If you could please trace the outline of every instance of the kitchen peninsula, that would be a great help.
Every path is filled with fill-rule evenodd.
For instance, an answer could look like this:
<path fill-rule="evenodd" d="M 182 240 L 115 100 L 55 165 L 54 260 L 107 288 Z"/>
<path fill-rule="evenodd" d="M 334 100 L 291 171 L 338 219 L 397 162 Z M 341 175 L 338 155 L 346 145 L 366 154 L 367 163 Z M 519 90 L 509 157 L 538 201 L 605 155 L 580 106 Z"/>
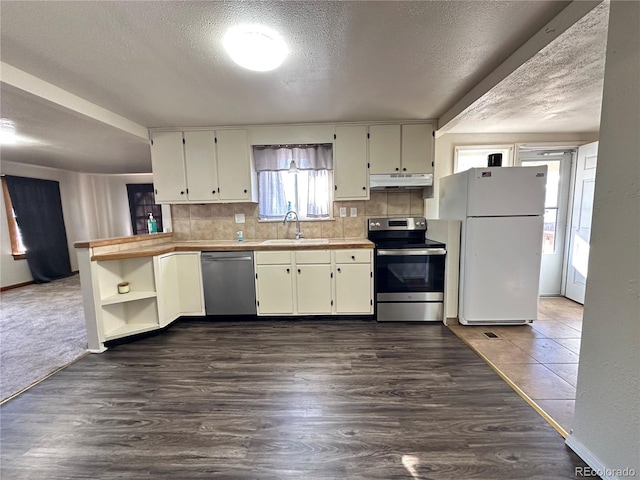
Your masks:
<path fill-rule="evenodd" d="M 262 282 L 261 271 L 282 272 L 285 285 L 290 286 L 288 293 L 293 300 L 290 311 L 278 310 L 277 315 L 298 315 L 296 298 L 306 295 L 313 295 L 316 289 L 327 291 L 330 304 L 317 313 L 305 311 L 304 315 L 373 315 L 373 244 L 365 239 L 280 239 L 243 241 L 174 241 L 172 232 L 79 242 L 75 242 L 78 258 L 89 351 L 97 354 L 106 350 L 105 342 L 166 327 L 181 316 L 205 316 L 201 263 L 201 251 L 255 251 L 254 261 L 256 274 L 256 299 L 269 296 L 274 277 L 270 276 Z M 303 265 L 317 266 L 308 270 L 318 276 L 310 281 L 300 282 L 293 273 L 301 274 Z M 274 315 L 270 311 L 258 308 L 258 315 Z"/>

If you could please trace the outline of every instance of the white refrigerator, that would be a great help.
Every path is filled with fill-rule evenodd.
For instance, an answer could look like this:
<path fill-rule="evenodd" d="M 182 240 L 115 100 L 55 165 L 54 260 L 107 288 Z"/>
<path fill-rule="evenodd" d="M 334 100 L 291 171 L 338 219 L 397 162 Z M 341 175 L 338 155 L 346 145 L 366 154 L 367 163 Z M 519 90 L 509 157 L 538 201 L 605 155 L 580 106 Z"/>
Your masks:
<path fill-rule="evenodd" d="M 441 178 L 439 185 L 439 218 L 462 221 L 461 236 L 459 302 L 458 315 L 460 323 L 466 325 L 504 325 L 529 323 L 537 319 L 543 231 L 543 222 L 547 166 L 530 167 L 501 167 L 473 168 L 467 171 Z"/>

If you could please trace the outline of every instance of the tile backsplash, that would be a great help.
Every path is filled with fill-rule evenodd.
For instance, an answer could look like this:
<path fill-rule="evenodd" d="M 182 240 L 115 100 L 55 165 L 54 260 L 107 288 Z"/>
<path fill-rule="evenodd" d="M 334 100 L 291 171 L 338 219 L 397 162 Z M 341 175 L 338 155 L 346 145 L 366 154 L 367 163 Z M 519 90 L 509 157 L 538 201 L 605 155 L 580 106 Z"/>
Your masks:
<path fill-rule="evenodd" d="M 254 203 L 232 203 L 228 204 L 207 204 L 171 205 L 171 211 L 174 240 L 236 240 L 236 231 L 243 230 L 245 240 L 264 239 L 293 238 L 295 234 L 295 222 L 288 222 L 284 226 L 281 221 L 265 222 L 258 222 L 258 205 Z M 333 207 L 334 220 L 301 221 L 300 228 L 306 238 L 366 238 L 367 233 L 366 222 L 367 217 L 414 216 L 424 216 L 424 202 L 421 190 L 407 190 L 398 192 L 376 191 L 370 192 L 370 201 L 335 201 Z M 235 214 L 245 214 L 245 224 L 235 224 Z M 341 207 L 345 207 L 347 217 L 339 217 Z M 351 208 L 357 208 L 357 217 L 350 217 Z"/>

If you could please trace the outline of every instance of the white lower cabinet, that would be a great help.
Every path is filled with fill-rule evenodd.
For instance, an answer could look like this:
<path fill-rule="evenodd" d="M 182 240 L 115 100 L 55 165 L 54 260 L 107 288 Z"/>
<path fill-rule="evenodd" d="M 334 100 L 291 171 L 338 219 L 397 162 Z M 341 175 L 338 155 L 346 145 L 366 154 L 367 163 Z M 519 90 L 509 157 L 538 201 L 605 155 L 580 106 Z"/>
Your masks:
<path fill-rule="evenodd" d="M 257 315 L 314 315 L 361 314 L 368 315 L 373 313 L 372 249 L 356 249 L 352 250 L 308 250 L 255 252 Z"/>
<path fill-rule="evenodd" d="M 373 251 L 368 249 L 352 249 L 350 250 L 338 250 L 334 251 L 336 299 L 335 303 L 335 314 L 373 314 Z"/>
<path fill-rule="evenodd" d="M 368 314 L 372 313 L 373 307 L 373 301 L 371 281 L 371 268 L 369 264 L 336 264 L 336 313 L 341 314 Z"/>
<path fill-rule="evenodd" d="M 185 315 L 204 315 L 204 302 L 200 256 L 200 252 L 175 252 L 155 257 L 158 295 L 158 307 L 160 327 L 164 327 L 179 317 Z"/>
<path fill-rule="evenodd" d="M 91 255 L 88 249 L 79 250 L 78 257 L 82 281 L 81 285 L 87 330 L 88 350 L 96 353 L 106 351 L 104 343 L 111 340 L 160 329 L 182 315 L 204 315 L 204 302 L 199 252 L 177 252 L 154 257 L 145 257 L 98 261 L 91 260 Z M 118 284 L 128 283 L 128 293 L 118 293 Z"/>
<path fill-rule="evenodd" d="M 265 315 L 290 315 L 294 313 L 293 304 L 293 286 L 291 268 L 290 264 L 283 265 L 278 264 L 274 265 L 256 265 L 257 281 L 256 294 L 258 314 Z"/>
<path fill-rule="evenodd" d="M 296 270 L 295 280 L 296 286 L 297 313 L 306 315 L 317 314 L 331 314 L 333 303 L 331 258 L 330 251 L 326 250 L 311 250 L 307 251 L 295 251 L 294 255 Z"/>

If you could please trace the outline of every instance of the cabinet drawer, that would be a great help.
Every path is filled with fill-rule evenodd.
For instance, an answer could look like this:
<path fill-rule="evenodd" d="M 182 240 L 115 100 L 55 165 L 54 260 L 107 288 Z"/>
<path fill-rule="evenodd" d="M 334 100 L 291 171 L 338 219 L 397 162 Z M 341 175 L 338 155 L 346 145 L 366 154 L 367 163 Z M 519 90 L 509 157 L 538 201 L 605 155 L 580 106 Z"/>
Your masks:
<path fill-rule="evenodd" d="M 349 250 L 339 250 L 335 251 L 335 263 L 370 263 L 371 261 L 372 250 L 368 249 L 353 249 Z"/>
<path fill-rule="evenodd" d="M 331 262 L 330 251 L 326 250 L 310 250 L 306 251 L 296 251 L 295 256 L 296 264 L 330 264 Z"/>
<path fill-rule="evenodd" d="M 291 251 L 273 251 L 263 252 L 257 251 L 259 252 L 255 252 L 256 265 L 268 265 L 291 264 Z"/>

